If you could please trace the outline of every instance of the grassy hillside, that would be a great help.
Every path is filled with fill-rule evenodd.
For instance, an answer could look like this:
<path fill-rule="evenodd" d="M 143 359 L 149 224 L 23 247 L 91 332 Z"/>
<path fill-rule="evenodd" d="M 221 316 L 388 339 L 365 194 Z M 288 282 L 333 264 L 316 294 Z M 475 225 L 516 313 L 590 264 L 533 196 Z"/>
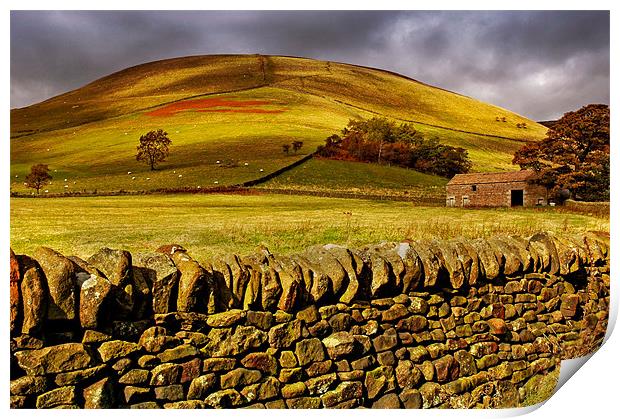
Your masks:
<path fill-rule="evenodd" d="M 11 199 L 11 246 L 15 252 L 31 254 L 37 246 L 49 246 L 63 253 L 87 257 L 103 246 L 138 251 L 154 249 L 163 244 L 177 243 L 186 247 L 193 256 L 201 260 L 231 252 L 246 254 L 253 252 L 258 245 L 265 244 L 272 252 L 285 253 L 299 251 L 317 243 L 333 243 L 361 246 L 386 240 L 397 241 L 407 238 L 419 239 L 423 238 L 484 237 L 501 234 L 529 235 L 541 230 L 576 233 L 592 230 L 609 231 L 609 220 L 588 215 L 559 212 L 559 208 L 516 209 L 506 208 L 475 210 L 439 207 L 419 207 L 407 202 L 382 201 L 260 194 L 254 195 L 187 195 L 161 195 L 33 199 L 23 198 Z"/>
<path fill-rule="evenodd" d="M 130 68 L 95 81 L 81 88 L 28 107 L 11 111 L 11 190 L 24 192 L 23 179 L 32 164 L 45 163 L 50 165 L 54 179 L 47 189 L 50 193 L 66 190 L 135 190 L 192 186 L 226 185 L 253 179 L 282 167 L 311 152 L 329 135 L 340 130 L 350 118 L 363 118 L 380 115 L 399 121 L 413 122 L 417 129 L 448 144 L 467 148 L 474 163 L 474 170 L 482 171 L 510 169 L 511 156 L 524 140 L 541 139 L 547 128 L 506 110 L 385 71 L 337 63 L 298 58 L 247 55 L 243 56 L 198 56 L 159 61 Z M 156 173 L 135 162 L 135 149 L 140 135 L 154 128 L 166 129 L 173 141 L 170 158 Z M 297 156 L 282 154 L 281 144 L 301 139 L 305 145 Z M 528 123 L 528 129 L 516 129 L 516 123 Z M 236 167 L 222 167 L 231 160 Z M 495 121 L 497 117 L 505 118 L 506 122 Z"/>
<path fill-rule="evenodd" d="M 442 177 L 420 173 L 413 170 L 368 163 L 340 161 L 314 158 L 260 186 L 262 190 L 277 189 L 289 189 L 293 191 L 326 192 L 350 192 L 359 194 L 406 197 L 415 202 L 434 197 L 438 202 L 443 202 L 445 198 L 445 187 L 447 180 Z"/>

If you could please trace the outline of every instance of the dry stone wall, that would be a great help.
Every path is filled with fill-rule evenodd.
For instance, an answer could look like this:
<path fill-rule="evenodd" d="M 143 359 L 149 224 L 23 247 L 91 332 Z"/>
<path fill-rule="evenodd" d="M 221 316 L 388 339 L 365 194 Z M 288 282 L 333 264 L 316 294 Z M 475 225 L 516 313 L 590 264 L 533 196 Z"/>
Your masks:
<path fill-rule="evenodd" d="M 386 243 L 357 250 L 331 245 L 314 247 L 293 256 L 274 255 L 264 248 L 246 257 L 230 255 L 208 263 L 197 263 L 182 246 L 164 246 L 156 252 L 131 254 L 122 250 L 102 249 L 86 260 L 64 256 L 48 248 L 39 248 L 32 256 L 11 254 L 10 292 L 11 368 L 10 400 L 12 408 L 218 408 L 241 407 L 276 408 L 348 408 L 517 407 L 539 377 L 555 370 L 562 359 L 583 355 L 597 349 L 606 331 L 609 300 L 609 238 L 595 233 L 577 237 L 557 237 L 543 232 L 528 238 L 500 237 L 489 239 Z"/>

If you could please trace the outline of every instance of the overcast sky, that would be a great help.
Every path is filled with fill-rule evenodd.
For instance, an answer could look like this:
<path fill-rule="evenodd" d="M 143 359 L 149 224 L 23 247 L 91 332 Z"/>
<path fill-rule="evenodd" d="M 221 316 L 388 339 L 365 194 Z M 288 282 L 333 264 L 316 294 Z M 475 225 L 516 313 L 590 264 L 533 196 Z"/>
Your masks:
<path fill-rule="evenodd" d="M 589 103 L 609 103 L 609 13 L 592 11 L 460 12 L 366 12 L 344 11 L 309 12 L 299 11 L 277 12 L 153 11 L 119 12 L 13 11 L 11 15 L 11 107 L 22 107 L 78 87 L 115 71 L 144 62 L 187 55 L 229 53 L 252 53 L 301 56 L 388 69 L 430 84 L 454 91 L 501 106 L 536 120 L 553 119 Z"/>

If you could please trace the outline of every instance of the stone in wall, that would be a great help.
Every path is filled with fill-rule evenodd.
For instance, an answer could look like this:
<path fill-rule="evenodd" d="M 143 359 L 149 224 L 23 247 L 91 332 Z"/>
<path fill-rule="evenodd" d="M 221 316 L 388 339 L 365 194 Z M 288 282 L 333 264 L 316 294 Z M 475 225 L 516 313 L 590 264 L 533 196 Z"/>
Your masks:
<path fill-rule="evenodd" d="M 153 313 L 160 314 L 171 312 L 176 310 L 176 302 L 174 297 L 174 291 L 178 286 L 178 270 L 170 257 L 164 253 L 156 252 L 151 253 L 138 253 L 133 261 L 134 263 L 133 269 L 135 277 L 139 278 L 139 283 L 144 283 L 150 286 L 150 292 L 151 300 L 150 308 Z"/>
<path fill-rule="evenodd" d="M 21 276 L 20 274 L 19 263 L 12 249 L 10 251 L 10 333 L 13 334 L 18 329 L 19 325 L 21 306 L 20 308 L 21 299 L 20 292 L 21 294 L 20 286 Z"/>
<path fill-rule="evenodd" d="M 75 268 L 73 263 L 59 253 L 49 248 L 42 247 L 36 250 L 34 256 L 40 266 L 45 276 L 49 293 L 49 297 L 47 309 L 47 318 L 50 320 L 72 320 L 76 318 L 78 306 L 77 287 L 77 282 L 75 276 Z"/>
<path fill-rule="evenodd" d="M 21 333 L 30 336 L 39 336 L 44 324 L 46 318 L 48 305 L 49 295 L 43 274 L 36 261 L 26 256 L 18 256 L 22 274 L 20 287 L 21 291 L 21 307 L 24 309 L 21 316 L 22 320 Z"/>

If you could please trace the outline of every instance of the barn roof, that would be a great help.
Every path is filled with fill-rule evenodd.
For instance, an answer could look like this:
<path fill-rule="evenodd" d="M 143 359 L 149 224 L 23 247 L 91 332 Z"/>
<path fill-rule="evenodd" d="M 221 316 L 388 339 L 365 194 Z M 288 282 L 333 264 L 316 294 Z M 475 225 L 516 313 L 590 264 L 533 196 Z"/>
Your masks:
<path fill-rule="evenodd" d="M 455 175 L 448 183 L 448 185 L 482 184 L 495 183 L 501 183 L 520 182 L 528 180 L 534 176 L 534 172 L 530 170 L 519 170 L 521 171 L 505 172 L 479 173 L 461 174 Z"/>

